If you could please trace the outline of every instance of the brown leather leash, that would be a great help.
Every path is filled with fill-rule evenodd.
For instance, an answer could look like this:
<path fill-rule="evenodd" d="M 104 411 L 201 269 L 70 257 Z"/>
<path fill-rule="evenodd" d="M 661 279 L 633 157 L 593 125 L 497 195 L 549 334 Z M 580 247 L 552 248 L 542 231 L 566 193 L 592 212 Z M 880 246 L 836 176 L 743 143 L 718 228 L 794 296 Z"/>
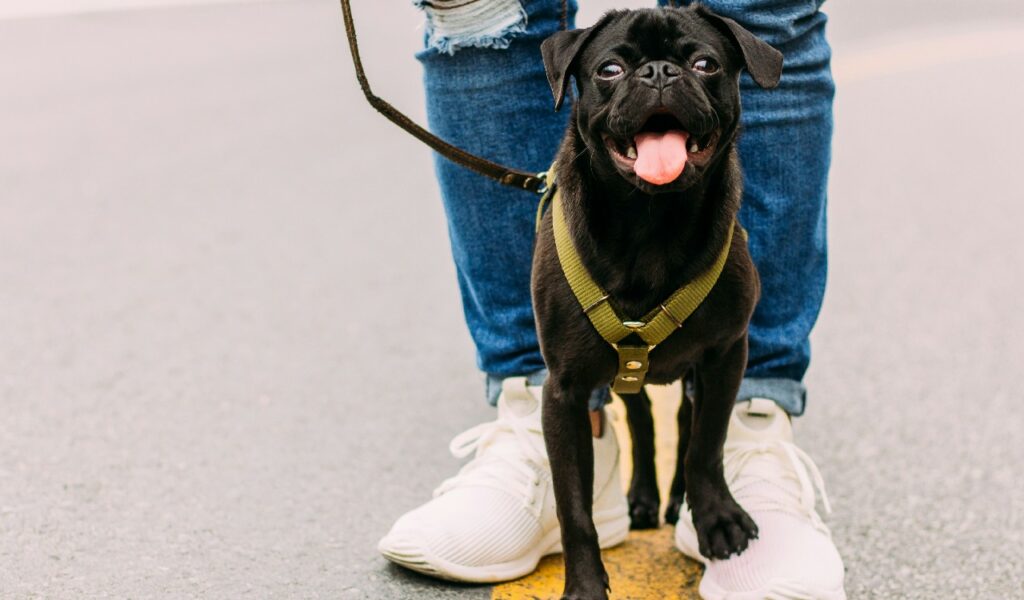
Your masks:
<path fill-rule="evenodd" d="M 354 21 L 349 0 L 340 0 L 347 37 L 356 74 L 360 87 L 369 104 L 389 120 L 446 158 L 464 167 L 495 180 L 502 184 L 542 194 L 547 190 L 546 173 L 533 174 L 509 168 L 470 153 L 443 140 L 419 125 L 389 103 L 373 93 L 363 67 L 359 51 Z M 563 0 L 561 22 L 563 30 L 567 27 L 567 0 Z"/>

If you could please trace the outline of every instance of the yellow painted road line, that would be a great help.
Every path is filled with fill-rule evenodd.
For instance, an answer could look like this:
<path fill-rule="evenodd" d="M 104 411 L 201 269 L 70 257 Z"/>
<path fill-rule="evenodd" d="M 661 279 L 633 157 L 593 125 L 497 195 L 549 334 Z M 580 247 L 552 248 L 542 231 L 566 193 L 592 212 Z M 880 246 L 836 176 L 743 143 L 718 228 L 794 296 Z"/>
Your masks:
<path fill-rule="evenodd" d="M 697 588 L 702 568 L 699 563 L 686 558 L 674 547 L 672 526 L 663 526 L 657 531 L 632 531 L 625 543 L 602 553 L 612 590 L 611 600 L 647 600 L 698 599 Z M 659 485 L 665 497 L 674 471 L 677 437 L 675 417 L 680 401 L 680 387 L 678 383 L 670 386 L 647 386 L 652 402 L 655 417 L 657 462 Z M 518 580 L 496 586 L 492 593 L 492 600 L 546 600 L 560 597 L 564 582 L 564 572 L 561 554 L 545 558 L 534 573 Z M 626 422 L 624 405 L 616 398 L 612 405 L 612 424 L 620 443 L 623 482 L 627 486 L 632 472 L 630 438 Z"/>
<path fill-rule="evenodd" d="M 697 588 L 702 568 L 699 564 L 684 557 L 674 546 L 672 527 L 664 526 L 658 530 L 631 532 L 628 540 L 616 548 L 605 550 L 602 554 L 612 589 L 611 599 L 646 600 L 698 599 Z M 544 600 L 560 598 L 564 582 L 564 572 L 561 554 L 545 558 L 534 573 L 522 579 L 496 586 L 492 594 L 492 600 Z"/>

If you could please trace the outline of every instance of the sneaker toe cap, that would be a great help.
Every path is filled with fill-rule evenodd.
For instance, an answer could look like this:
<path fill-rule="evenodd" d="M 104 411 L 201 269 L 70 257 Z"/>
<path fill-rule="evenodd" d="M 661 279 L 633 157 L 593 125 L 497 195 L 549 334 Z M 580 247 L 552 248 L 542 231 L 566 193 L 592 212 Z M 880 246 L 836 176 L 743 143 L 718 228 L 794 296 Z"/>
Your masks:
<path fill-rule="evenodd" d="M 379 551 L 388 559 L 420 572 L 443 577 L 440 573 L 467 568 L 471 569 L 513 561 L 534 550 L 543 535 L 542 529 L 535 515 L 526 510 L 513 498 L 499 492 L 488 494 L 481 490 L 475 490 L 472 504 L 460 496 L 467 494 L 467 490 L 457 490 L 438 498 L 402 516 L 378 545 Z"/>
<path fill-rule="evenodd" d="M 842 560 L 834 544 L 827 534 L 790 515 L 782 513 L 764 513 L 752 515 L 761 533 L 743 553 L 727 560 L 711 561 L 708 567 L 708 574 L 716 585 L 729 591 L 746 592 L 773 593 L 782 597 L 808 597 L 830 599 L 842 598 L 844 571 Z"/>
<path fill-rule="evenodd" d="M 398 531 L 394 529 L 380 540 L 377 547 L 380 553 L 389 560 L 412 570 L 436 577 L 443 577 L 443 571 L 436 567 L 430 559 L 426 538 L 413 531 Z"/>

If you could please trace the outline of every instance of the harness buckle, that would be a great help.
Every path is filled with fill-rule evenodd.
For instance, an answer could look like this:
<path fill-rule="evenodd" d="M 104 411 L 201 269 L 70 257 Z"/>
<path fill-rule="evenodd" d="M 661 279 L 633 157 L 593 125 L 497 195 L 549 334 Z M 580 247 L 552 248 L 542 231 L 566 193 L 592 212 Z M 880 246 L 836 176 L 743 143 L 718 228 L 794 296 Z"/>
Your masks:
<path fill-rule="evenodd" d="M 619 394 L 631 394 L 640 392 L 644 384 L 649 366 L 649 351 L 653 348 L 650 346 L 615 345 L 619 360 L 618 369 L 611 390 Z"/>

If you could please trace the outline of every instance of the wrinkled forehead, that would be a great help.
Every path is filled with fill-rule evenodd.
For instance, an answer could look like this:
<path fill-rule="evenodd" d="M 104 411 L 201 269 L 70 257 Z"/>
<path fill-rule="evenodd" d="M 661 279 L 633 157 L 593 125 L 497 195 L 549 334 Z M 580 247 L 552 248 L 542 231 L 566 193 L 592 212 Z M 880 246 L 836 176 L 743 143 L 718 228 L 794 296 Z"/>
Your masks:
<path fill-rule="evenodd" d="M 589 66 L 612 54 L 631 61 L 650 60 L 666 60 L 691 54 L 697 50 L 710 51 L 724 59 L 729 49 L 728 41 L 719 30 L 705 19 L 692 11 L 664 9 L 643 9 L 616 15 L 600 29 L 584 50 L 581 63 Z"/>

